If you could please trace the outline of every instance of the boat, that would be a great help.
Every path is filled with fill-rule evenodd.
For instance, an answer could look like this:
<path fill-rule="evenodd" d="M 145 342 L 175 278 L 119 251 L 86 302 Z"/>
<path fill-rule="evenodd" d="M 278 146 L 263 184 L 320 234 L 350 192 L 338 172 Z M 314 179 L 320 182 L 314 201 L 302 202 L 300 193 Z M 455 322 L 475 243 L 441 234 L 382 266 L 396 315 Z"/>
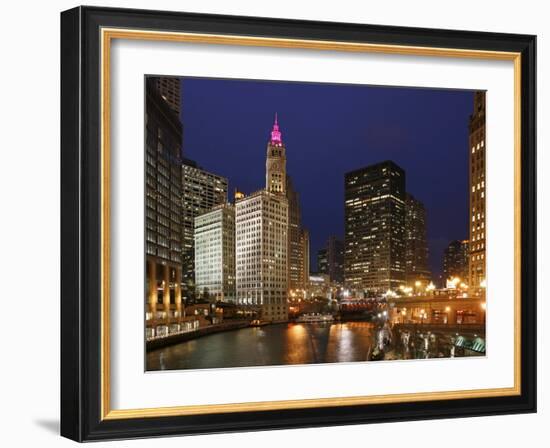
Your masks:
<path fill-rule="evenodd" d="M 330 314 L 310 313 L 308 314 L 304 314 L 298 317 L 296 320 L 297 323 L 330 323 L 334 321 L 334 317 Z"/>
<path fill-rule="evenodd" d="M 255 327 L 260 327 L 265 326 L 269 324 L 269 322 L 265 321 L 260 321 L 262 320 L 255 319 L 250 322 L 250 326 Z"/>

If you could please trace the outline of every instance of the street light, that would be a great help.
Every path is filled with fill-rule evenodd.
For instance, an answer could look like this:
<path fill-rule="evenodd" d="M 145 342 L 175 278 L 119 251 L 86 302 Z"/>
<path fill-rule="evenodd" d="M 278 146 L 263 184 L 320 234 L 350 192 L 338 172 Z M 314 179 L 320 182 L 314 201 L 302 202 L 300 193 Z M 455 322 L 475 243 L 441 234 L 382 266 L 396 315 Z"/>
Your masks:
<path fill-rule="evenodd" d="M 453 277 L 451 280 L 451 282 L 454 288 L 456 288 L 460 281 L 460 278 L 458 277 Z"/>

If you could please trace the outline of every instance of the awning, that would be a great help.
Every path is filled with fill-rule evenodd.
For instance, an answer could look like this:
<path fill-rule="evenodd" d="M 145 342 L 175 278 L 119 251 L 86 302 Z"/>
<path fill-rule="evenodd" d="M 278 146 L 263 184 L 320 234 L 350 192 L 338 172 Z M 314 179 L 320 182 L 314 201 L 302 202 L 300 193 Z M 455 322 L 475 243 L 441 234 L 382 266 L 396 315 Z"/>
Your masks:
<path fill-rule="evenodd" d="M 485 353 L 485 342 L 481 337 L 480 339 L 479 337 L 474 340 L 472 345 L 471 350 L 481 353 Z"/>
<path fill-rule="evenodd" d="M 466 338 L 465 338 L 462 336 L 458 336 L 455 341 L 455 346 L 460 347 L 466 347 L 466 342 L 467 344 Z"/>
<path fill-rule="evenodd" d="M 459 347 L 470 350 L 480 353 L 485 353 L 486 348 L 485 347 L 485 342 L 483 338 L 478 337 L 472 340 L 467 338 L 463 336 L 458 336 L 455 341 L 454 346 Z"/>

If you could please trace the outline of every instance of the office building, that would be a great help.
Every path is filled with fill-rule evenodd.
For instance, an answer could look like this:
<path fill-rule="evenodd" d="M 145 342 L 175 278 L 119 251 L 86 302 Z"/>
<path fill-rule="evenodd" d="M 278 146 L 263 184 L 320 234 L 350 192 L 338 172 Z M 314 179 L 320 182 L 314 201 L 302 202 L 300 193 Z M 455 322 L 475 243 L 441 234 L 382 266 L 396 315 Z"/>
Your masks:
<path fill-rule="evenodd" d="M 168 77 L 164 76 L 155 78 L 154 77 L 157 89 L 157 90 L 161 96 L 175 115 L 178 120 L 180 117 L 180 113 L 181 105 L 180 107 L 181 95 L 181 81 L 179 77 Z"/>
<path fill-rule="evenodd" d="M 302 226 L 300 205 L 298 192 L 294 188 L 291 178 L 287 174 L 286 181 L 286 194 L 288 202 L 289 212 L 289 231 L 288 266 L 289 290 L 296 292 L 305 290 L 309 281 L 309 233 Z"/>
<path fill-rule="evenodd" d="M 469 123 L 469 147 L 470 187 L 469 191 L 470 197 L 470 209 L 469 278 L 470 291 L 477 294 L 485 287 L 486 265 L 485 255 L 486 251 L 485 224 L 486 226 L 485 209 L 486 180 L 485 176 L 486 152 L 485 125 L 485 92 L 479 91 L 474 93 L 474 110 Z"/>
<path fill-rule="evenodd" d="M 275 120 L 267 146 L 265 188 L 248 196 L 240 195 L 235 204 L 236 242 L 236 271 L 237 301 L 240 305 L 253 307 L 259 310 L 261 319 L 267 321 L 288 321 L 289 267 L 289 201 L 287 197 L 286 153 L 276 115 Z M 297 196 L 291 195 L 295 214 L 300 212 L 297 208 Z M 296 278 L 299 270 L 295 270 Z M 298 246 L 300 242 L 298 233 Z"/>
<path fill-rule="evenodd" d="M 226 178 L 209 172 L 203 169 L 193 161 L 185 159 L 181 167 L 182 192 L 181 196 L 182 232 L 183 295 L 186 300 L 191 301 L 195 299 L 195 282 L 194 221 L 197 216 L 227 202 L 227 194 L 228 182 Z"/>
<path fill-rule="evenodd" d="M 427 224 L 427 214 L 424 204 L 413 196 L 407 193 L 405 203 L 405 281 L 409 287 L 419 282 L 426 287 L 431 282 L 431 274 L 428 263 Z"/>
<path fill-rule="evenodd" d="M 443 265 L 443 277 L 444 282 L 453 278 L 459 278 L 461 282 L 467 283 L 469 278 L 469 240 L 455 240 L 450 243 L 444 252 Z"/>
<path fill-rule="evenodd" d="M 318 251 L 317 258 L 317 268 L 319 273 L 328 275 L 328 277 L 331 283 L 343 284 L 344 260 L 344 245 L 341 239 L 339 239 L 335 236 L 330 236 L 327 241 L 326 246 Z"/>
<path fill-rule="evenodd" d="M 288 240 L 288 203 L 285 195 L 261 190 L 236 201 L 235 208 L 236 243 L 236 283 L 237 301 L 240 305 L 253 307 L 261 311 L 261 320 L 272 321 L 286 321 L 288 317 L 288 279 L 287 262 Z"/>
<path fill-rule="evenodd" d="M 405 282 L 405 248 L 404 244 L 405 228 L 405 172 L 391 160 L 356 170 L 345 174 L 345 227 L 344 250 L 344 285 L 358 296 L 377 296 L 390 290 L 397 290 Z"/>
<path fill-rule="evenodd" d="M 235 210 L 232 204 L 224 204 L 215 207 L 211 210 L 200 215 L 195 218 L 194 244 L 195 258 L 195 275 L 196 293 L 201 299 L 213 302 L 235 302 L 236 296 L 235 271 Z"/>
<path fill-rule="evenodd" d="M 146 223 L 145 247 L 146 255 L 146 305 L 147 337 L 179 330 L 179 320 L 182 316 L 181 271 L 181 209 L 180 205 L 181 189 L 181 124 L 156 89 L 156 78 L 148 78 L 146 85 L 146 99 L 145 103 L 146 115 L 145 207 Z"/>

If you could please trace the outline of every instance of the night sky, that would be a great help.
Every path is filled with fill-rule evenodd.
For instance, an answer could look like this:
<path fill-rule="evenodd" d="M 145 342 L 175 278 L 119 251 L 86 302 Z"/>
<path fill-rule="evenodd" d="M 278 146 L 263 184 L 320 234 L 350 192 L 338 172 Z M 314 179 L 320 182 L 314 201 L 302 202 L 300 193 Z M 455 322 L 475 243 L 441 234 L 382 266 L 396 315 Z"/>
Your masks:
<path fill-rule="evenodd" d="M 393 160 L 406 171 L 406 190 L 425 204 L 428 216 L 429 263 L 434 276 L 441 274 L 443 250 L 451 240 L 468 238 L 468 119 L 473 107 L 473 91 L 409 88 L 376 87 L 356 85 L 182 78 L 182 120 L 184 124 L 183 149 L 184 157 L 192 159 L 208 171 L 225 176 L 229 179 L 229 199 L 233 201 L 233 189 L 237 188 L 247 194 L 264 187 L 266 147 L 276 111 L 286 149 L 288 171 L 300 196 L 303 225 L 310 230 L 311 270 L 316 269 L 316 254 L 330 235 L 344 236 L 344 173 L 385 160 Z"/>

